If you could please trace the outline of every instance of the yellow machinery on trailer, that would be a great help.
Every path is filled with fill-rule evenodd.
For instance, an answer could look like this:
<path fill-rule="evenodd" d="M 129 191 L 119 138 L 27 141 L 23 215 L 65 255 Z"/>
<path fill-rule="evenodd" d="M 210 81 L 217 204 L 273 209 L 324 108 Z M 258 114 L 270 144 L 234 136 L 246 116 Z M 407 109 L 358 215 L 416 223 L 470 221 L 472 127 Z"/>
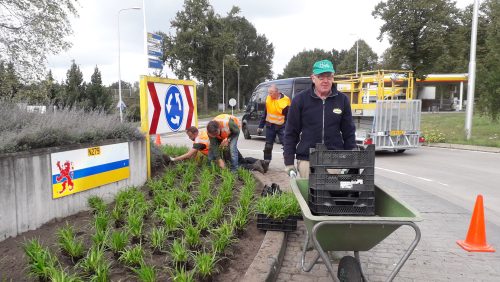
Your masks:
<path fill-rule="evenodd" d="M 421 101 L 413 99 L 414 93 L 414 80 L 412 71 L 377 70 L 355 74 L 335 75 L 338 90 L 349 96 L 354 120 L 356 125 L 356 139 L 358 144 L 368 145 L 375 144 L 376 150 L 388 150 L 401 153 L 408 149 L 418 148 L 423 141 L 420 130 L 421 112 Z"/>

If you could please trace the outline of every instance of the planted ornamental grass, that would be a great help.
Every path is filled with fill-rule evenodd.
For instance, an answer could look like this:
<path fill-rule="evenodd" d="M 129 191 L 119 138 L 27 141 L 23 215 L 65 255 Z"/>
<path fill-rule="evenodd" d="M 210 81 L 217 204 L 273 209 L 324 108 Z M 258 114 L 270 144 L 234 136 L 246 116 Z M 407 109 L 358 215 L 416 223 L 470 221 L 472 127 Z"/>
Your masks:
<path fill-rule="evenodd" d="M 169 276 L 170 281 L 209 281 L 217 272 L 217 264 L 228 252 L 228 248 L 238 241 L 237 235 L 244 229 L 254 208 L 253 202 L 256 183 L 251 173 L 240 169 L 236 175 L 204 161 L 194 160 L 168 166 L 167 170 L 141 188 L 131 187 L 118 192 L 110 209 L 99 196 L 88 198 L 88 204 L 92 211 L 94 217 L 87 225 L 92 232 L 77 237 L 73 226 L 67 225 L 57 232 L 58 244 L 61 251 L 54 255 L 37 241 L 26 242 L 24 248 L 28 261 L 29 271 L 35 279 L 50 280 L 52 276 L 63 281 L 80 281 L 107 281 L 134 276 L 137 281 L 152 281 Z M 126 277 L 112 277 L 115 268 L 119 268 L 128 273 Z M 73 261 L 73 265 L 66 260 L 58 261 L 58 255 L 70 256 Z M 160 258 L 167 264 L 160 268 L 154 261 Z"/>
<path fill-rule="evenodd" d="M 34 113 L 30 113 L 25 109 L 13 103 L 5 101 L 0 101 L 0 153 L 10 153 L 30 150 L 35 149 L 67 145 L 91 143 L 107 140 L 119 139 L 128 140 L 140 140 L 144 138 L 135 125 L 131 123 L 120 123 L 118 115 L 111 115 L 98 111 L 89 111 L 66 109 L 57 110 L 53 112 L 49 109 L 46 114 Z"/>
<path fill-rule="evenodd" d="M 290 193 L 285 192 L 280 194 L 273 194 L 269 196 L 263 197 L 258 200 L 256 204 L 256 208 L 257 212 L 266 215 L 271 218 L 276 219 L 285 219 L 291 216 L 297 216 L 301 214 L 301 210 L 299 205 L 294 195 Z"/>

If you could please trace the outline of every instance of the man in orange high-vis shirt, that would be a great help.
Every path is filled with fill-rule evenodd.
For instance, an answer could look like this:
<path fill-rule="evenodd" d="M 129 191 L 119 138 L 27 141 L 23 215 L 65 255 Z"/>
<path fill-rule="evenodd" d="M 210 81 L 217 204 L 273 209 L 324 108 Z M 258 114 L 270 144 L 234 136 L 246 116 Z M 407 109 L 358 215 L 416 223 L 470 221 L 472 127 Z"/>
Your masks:
<path fill-rule="evenodd" d="M 193 145 L 191 149 L 186 153 L 180 156 L 174 158 L 170 157 L 169 160 L 174 162 L 192 158 L 196 157 L 198 152 L 206 156 L 208 155 L 209 147 L 209 137 L 205 128 L 199 129 L 193 126 L 186 130 L 186 135 L 187 133 L 189 139 L 193 141 Z M 255 170 L 260 172 L 265 173 L 263 166 L 263 160 L 259 160 L 251 157 L 243 157 L 239 151 L 238 156 L 239 165 L 244 168 L 250 170 Z M 225 153 L 222 159 L 226 162 L 230 161 L 230 155 Z"/>
<path fill-rule="evenodd" d="M 228 147 L 231 158 L 231 171 L 235 172 L 238 168 L 238 151 L 237 144 L 240 131 L 240 122 L 238 118 L 228 114 L 222 114 L 217 116 L 207 124 L 207 133 L 210 139 L 210 143 L 208 155 L 208 159 L 211 161 L 217 161 L 220 167 L 224 167 L 224 162 L 221 157 L 220 147 Z"/>
<path fill-rule="evenodd" d="M 279 92 L 277 86 L 273 84 L 268 88 L 268 95 L 266 99 L 266 107 L 257 130 L 259 135 L 262 133 L 264 125 L 266 126 L 266 141 L 264 149 L 264 159 L 266 162 L 267 167 L 272 158 L 272 151 L 274 142 L 277 135 L 283 145 L 283 137 L 285 126 L 287 113 L 291 102 L 289 97 Z"/>

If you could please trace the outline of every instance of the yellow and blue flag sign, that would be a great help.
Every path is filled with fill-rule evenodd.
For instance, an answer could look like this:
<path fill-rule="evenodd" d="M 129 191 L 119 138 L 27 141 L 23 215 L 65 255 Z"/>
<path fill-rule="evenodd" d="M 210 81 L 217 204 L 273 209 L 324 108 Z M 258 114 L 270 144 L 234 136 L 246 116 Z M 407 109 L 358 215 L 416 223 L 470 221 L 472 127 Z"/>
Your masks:
<path fill-rule="evenodd" d="M 88 148 L 61 152 L 51 154 L 52 178 L 52 182 L 53 198 L 59 198 L 114 182 L 126 179 L 130 176 L 129 161 L 129 150 L 128 143 L 115 144 Z"/>

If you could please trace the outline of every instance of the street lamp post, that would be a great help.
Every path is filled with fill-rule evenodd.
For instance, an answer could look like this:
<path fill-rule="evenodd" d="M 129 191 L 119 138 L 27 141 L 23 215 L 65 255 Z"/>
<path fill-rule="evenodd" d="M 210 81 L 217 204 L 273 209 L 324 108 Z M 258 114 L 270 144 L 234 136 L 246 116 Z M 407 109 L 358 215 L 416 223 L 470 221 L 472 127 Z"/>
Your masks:
<path fill-rule="evenodd" d="M 475 0 L 474 2 L 473 11 L 472 28 L 471 37 L 470 52 L 470 56 L 468 76 L 467 100 L 465 130 L 466 139 L 470 141 L 472 134 L 472 126 L 473 112 L 475 88 L 476 68 L 476 54 L 477 34 L 478 16 L 479 4 L 479 0 Z"/>
<path fill-rule="evenodd" d="M 239 65 L 238 70 L 237 76 L 238 80 L 237 80 L 238 85 L 237 98 L 237 102 L 238 106 L 237 109 L 240 110 L 240 68 L 243 67 L 248 67 L 248 64 L 243 64 L 245 65 Z"/>
<path fill-rule="evenodd" d="M 133 7 L 129 8 L 119 9 L 117 18 L 118 26 L 118 78 L 119 98 L 119 104 L 118 102 L 120 117 L 120 122 L 123 122 L 122 104 L 123 104 L 122 100 L 121 85 L 121 57 L 120 52 L 121 54 L 120 45 L 120 14 L 122 11 L 131 10 L 139 10 L 142 8 L 138 7 Z"/>

